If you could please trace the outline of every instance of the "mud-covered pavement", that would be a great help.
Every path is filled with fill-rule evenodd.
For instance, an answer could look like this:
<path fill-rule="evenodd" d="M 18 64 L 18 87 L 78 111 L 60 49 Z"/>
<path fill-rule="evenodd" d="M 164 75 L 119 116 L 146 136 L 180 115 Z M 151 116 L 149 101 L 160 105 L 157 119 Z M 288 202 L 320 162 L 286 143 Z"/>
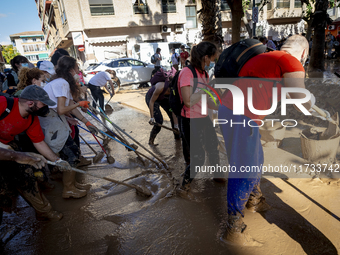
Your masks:
<path fill-rule="evenodd" d="M 222 242 L 220 238 L 224 231 L 226 218 L 226 184 L 213 182 L 212 178 L 195 180 L 192 185 L 193 200 L 183 198 L 176 193 L 185 166 L 180 142 L 173 139 L 173 133 L 163 129 L 156 139 L 157 147 L 152 148 L 147 145 L 150 130 L 148 109 L 143 99 L 147 89 L 140 90 L 124 90 L 115 95 L 111 104 L 114 110 L 109 118 L 129 134 L 166 161 L 170 170 L 158 169 L 148 160 L 145 167 L 134 152 L 129 152 L 121 145 L 116 142 L 110 142 L 111 155 L 117 160 L 114 164 L 108 166 L 105 157 L 102 162 L 84 169 L 89 172 L 119 180 L 123 180 L 141 173 L 146 173 L 127 181 L 127 183 L 147 186 L 153 194 L 150 198 L 140 196 L 132 189 L 89 176 L 78 175 L 77 179 L 82 182 L 88 182 L 93 185 L 87 196 L 80 199 L 65 199 L 61 198 L 62 186 L 61 181 L 52 181 L 56 188 L 45 192 L 53 207 L 64 214 L 64 218 L 58 222 L 40 222 L 35 219 L 34 210 L 19 198 L 16 211 L 11 214 L 5 213 L 3 223 L 10 227 L 16 228 L 16 235 L 1 249 L 0 254 L 256 254 L 337 254 L 340 249 L 338 234 L 340 230 L 340 189 L 337 179 L 314 178 L 307 174 L 287 179 L 285 175 L 274 174 L 274 178 L 268 174 L 262 179 L 261 188 L 272 209 L 262 214 L 246 211 L 244 220 L 249 234 L 262 245 L 255 247 L 233 247 Z M 265 164 L 285 164 L 303 162 L 299 138 L 302 126 L 287 130 L 281 149 L 265 148 Z M 81 131 L 82 135 L 100 152 L 100 148 L 96 143 L 92 136 Z M 85 157 L 94 157 L 93 152 L 83 143 L 81 149 Z M 164 124 L 170 126 L 169 120 Z M 140 152 L 146 152 L 139 147 Z"/>

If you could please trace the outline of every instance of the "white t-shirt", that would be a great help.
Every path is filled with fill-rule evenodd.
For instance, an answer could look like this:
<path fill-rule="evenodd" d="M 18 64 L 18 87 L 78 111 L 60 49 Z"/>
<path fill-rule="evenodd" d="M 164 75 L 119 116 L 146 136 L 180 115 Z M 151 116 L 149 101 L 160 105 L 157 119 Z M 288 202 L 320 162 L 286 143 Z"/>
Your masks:
<path fill-rule="evenodd" d="M 49 108 L 57 108 L 58 98 L 59 97 L 66 97 L 65 107 L 69 105 L 69 100 L 73 100 L 73 98 L 71 94 L 69 83 L 66 80 L 62 78 L 58 78 L 50 82 L 43 88 L 48 94 L 50 99 L 56 103 L 56 105 L 54 106 L 49 106 Z"/>
<path fill-rule="evenodd" d="M 101 87 L 106 85 L 107 81 L 110 81 L 111 79 L 110 74 L 107 72 L 104 71 L 97 73 L 95 76 L 90 79 L 89 83 L 95 86 L 99 86 Z"/>
<path fill-rule="evenodd" d="M 171 59 L 173 65 L 179 64 L 178 60 L 179 56 L 179 54 L 175 52 L 175 53 L 172 54 Z"/>

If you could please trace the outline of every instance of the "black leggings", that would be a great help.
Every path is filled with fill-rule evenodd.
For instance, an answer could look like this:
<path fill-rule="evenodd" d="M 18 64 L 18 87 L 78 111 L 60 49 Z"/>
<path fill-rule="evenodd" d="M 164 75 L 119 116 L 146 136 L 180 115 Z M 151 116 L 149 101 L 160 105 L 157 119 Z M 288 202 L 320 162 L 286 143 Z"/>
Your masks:
<path fill-rule="evenodd" d="M 162 107 L 169 117 L 170 119 L 172 128 L 174 128 L 174 121 L 172 115 L 172 114 L 170 111 L 170 105 L 169 100 L 166 96 L 163 100 L 157 101 L 154 104 L 154 113 L 153 111 L 155 122 L 156 122 L 160 124 L 163 124 L 163 118 L 162 114 L 160 110 L 160 107 Z M 161 129 L 161 127 L 154 125 L 152 129 L 150 134 L 150 138 L 155 138 L 160 131 Z M 149 105 L 151 98 L 147 93 L 145 99 L 147 105 L 148 105 L 149 108 Z M 175 134 L 174 133 L 175 138 L 179 138 L 179 136 Z"/>
<path fill-rule="evenodd" d="M 95 109 L 98 101 L 99 99 L 99 105 L 103 111 L 104 109 L 104 97 L 103 92 L 100 86 L 95 86 L 89 83 L 89 87 L 91 91 L 92 97 L 93 95 L 94 102 L 92 104 Z"/>
<path fill-rule="evenodd" d="M 201 118 L 186 118 L 181 116 L 179 119 L 179 126 L 181 131 L 183 152 L 186 163 L 190 165 L 186 168 L 182 186 L 192 181 L 196 174 L 195 170 L 195 166 L 203 166 L 205 161 L 205 157 L 206 153 L 208 154 L 209 164 L 213 166 L 219 163 L 218 140 L 212 123 L 209 117 Z"/>

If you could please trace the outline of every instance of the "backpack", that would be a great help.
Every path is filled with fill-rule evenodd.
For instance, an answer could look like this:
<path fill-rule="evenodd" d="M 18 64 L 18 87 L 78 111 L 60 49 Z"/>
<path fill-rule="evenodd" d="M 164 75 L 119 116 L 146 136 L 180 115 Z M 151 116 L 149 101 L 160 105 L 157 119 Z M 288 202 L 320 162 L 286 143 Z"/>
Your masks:
<path fill-rule="evenodd" d="M 169 102 L 170 106 L 170 111 L 174 113 L 177 117 L 181 115 L 181 111 L 184 105 L 184 101 L 182 103 L 179 95 L 178 80 L 180 72 L 177 72 L 175 76 L 173 78 L 169 86 L 170 88 Z M 193 93 L 194 93 L 197 87 L 198 83 L 197 78 L 197 74 L 194 67 L 190 65 L 186 66 L 190 69 L 193 75 L 194 79 Z M 204 70 L 206 79 L 208 78 L 208 76 L 206 72 Z"/>
<path fill-rule="evenodd" d="M 154 53 L 151 57 L 151 63 L 154 64 L 157 62 L 157 59 Z"/>
<path fill-rule="evenodd" d="M 13 107 L 14 103 L 14 99 L 7 94 L 0 92 L 0 96 L 4 96 L 6 98 L 7 102 L 7 106 L 5 110 L 0 116 L 0 121 L 7 117 L 11 111 Z"/>
<path fill-rule="evenodd" d="M 159 69 L 152 77 L 150 80 L 151 85 L 153 86 L 159 82 L 165 82 L 166 78 L 167 78 L 165 73 L 164 73 L 163 69 Z"/>
<path fill-rule="evenodd" d="M 214 74 L 216 78 L 231 78 L 238 77 L 239 73 L 241 69 L 247 61 L 256 56 L 265 52 L 267 49 L 266 45 L 264 45 L 259 41 L 255 39 L 245 39 L 245 40 L 235 43 L 223 51 L 218 60 L 215 66 L 215 70 Z"/>

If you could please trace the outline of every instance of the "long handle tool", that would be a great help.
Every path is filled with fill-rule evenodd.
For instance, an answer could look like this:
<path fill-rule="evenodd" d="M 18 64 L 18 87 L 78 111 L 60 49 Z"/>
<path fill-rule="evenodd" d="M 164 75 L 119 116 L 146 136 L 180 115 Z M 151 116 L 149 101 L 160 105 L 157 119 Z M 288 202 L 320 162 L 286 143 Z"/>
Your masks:
<path fill-rule="evenodd" d="M 73 171 L 87 175 L 93 176 L 94 177 L 105 180 L 131 188 L 136 190 L 137 194 L 148 197 L 152 195 L 150 191 L 150 190 L 145 187 L 137 186 L 138 185 L 129 184 L 122 182 L 106 177 L 102 177 L 79 169 L 71 167 L 70 169 Z M 47 161 L 48 164 L 64 168 L 63 166 L 57 163 L 51 161 Z M 67 170 L 69 170 L 68 168 Z"/>

